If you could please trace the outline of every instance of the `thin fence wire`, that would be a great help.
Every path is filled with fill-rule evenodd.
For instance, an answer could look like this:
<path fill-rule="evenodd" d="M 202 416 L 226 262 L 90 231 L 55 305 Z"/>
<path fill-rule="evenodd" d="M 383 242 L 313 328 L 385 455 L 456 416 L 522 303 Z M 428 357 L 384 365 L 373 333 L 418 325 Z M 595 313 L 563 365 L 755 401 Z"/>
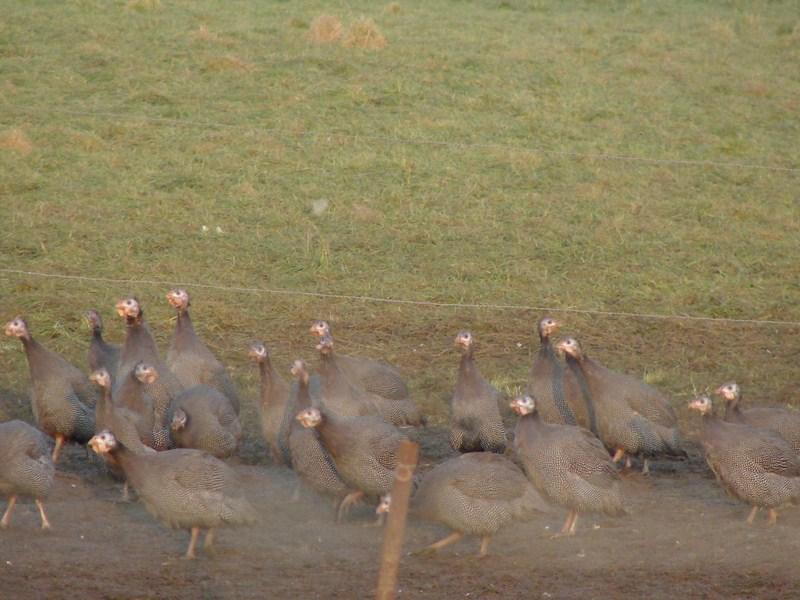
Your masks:
<path fill-rule="evenodd" d="M 437 308 L 532 311 L 543 313 L 565 313 L 617 318 L 634 318 L 648 320 L 700 322 L 735 325 L 765 325 L 795 327 L 800 327 L 800 321 L 750 318 L 733 318 L 620 311 L 610 311 L 567 307 L 541 306 L 514 304 L 444 302 L 381 297 L 364 295 L 332 293 L 275 288 L 237 286 L 169 280 L 117 278 L 49 273 L 18 269 L 0 268 L 0 273 L 8 275 L 123 285 L 155 285 L 165 287 L 181 287 L 191 289 L 206 289 L 232 293 L 241 293 L 264 294 L 390 304 Z"/>
<path fill-rule="evenodd" d="M 495 149 L 500 148 L 541 153 L 541 154 L 577 160 L 593 160 L 631 162 L 659 165 L 765 170 L 792 173 L 800 173 L 800 167 L 729 161 L 658 158 L 612 153 L 581 152 L 499 142 L 475 142 L 431 139 L 427 138 L 410 138 L 358 133 L 343 129 L 317 130 L 303 130 L 295 131 L 278 127 L 259 127 L 251 124 L 243 125 L 206 121 L 99 111 L 89 112 L 64 109 L 51 109 L 47 113 L 81 117 L 141 121 L 183 127 L 230 129 L 252 131 L 286 137 L 317 137 L 338 136 L 360 141 L 378 142 L 400 145 L 419 145 L 466 149 Z M 23 109 L 27 116 L 39 116 Z"/>

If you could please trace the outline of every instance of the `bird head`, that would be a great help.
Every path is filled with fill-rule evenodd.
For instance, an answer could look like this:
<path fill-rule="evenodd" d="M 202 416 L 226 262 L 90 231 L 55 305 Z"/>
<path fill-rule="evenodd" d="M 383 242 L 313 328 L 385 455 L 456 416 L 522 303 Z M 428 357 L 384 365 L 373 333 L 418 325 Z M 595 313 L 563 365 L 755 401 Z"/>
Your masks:
<path fill-rule="evenodd" d="M 324 355 L 328 355 L 332 353 L 334 344 L 334 340 L 330 334 L 326 334 L 320 338 L 316 348 L 320 353 Z"/>
<path fill-rule="evenodd" d="M 561 325 L 561 323 L 552 317 L 544 316 L 538 321 L 537 325 L 538 333 L 541 339 L 546 339 L 557 332 Z"/>
<path fill-rule="evenodd" d="M 312 324 L 310 328 L 310 332 L 318 337 L 322 337 L 326 335 L 330 335 L 331 331 L 330 325 L 327 321 L 323 320 L 315 320 Z"/>
<path fill-rule="evenodd" d="M 181 312 L 187 310 L 190 304 L 190 298 L 188 292 L 183 289 L 177 288 L 170 291 L 166 294 L 166 298 L 172 307 Z"/>
<path fill-rule="evenodd" d="M 24 317 L 19 316 L 5 324 L 5 333 L 7 336 L 16 337 L 22 339 L 26 339 L 30 337 L 30 332 Z"/>
<path fill-rule="evenodd" d="M 471 349 L 474 343 L 474 338 L 471 332 L 465 330 L 457 333 L 457 334 L 454 340 L 454 346 L 461 350 L 461 351 L 465 352 Z"/>
<path fill-rule="evenodd" d="M 727 382 L 718 387 L 714 392 L 726 401 L 731 402 L 739 399 L 740 395 L 740 386 L 735 382 Z"/>
<path fill-rule="evenodd" d="M 688 407 L 691 410 L 697 411 L 702 415 L 706 415 L 711 413 L 713 407 L 711 398 L 707 395 L 704 394 L 693 399 L 689 402 Z"/>
<path fill-rule="evenodd" d="M 296 417 L 297 421 L 300 422 L 303 427 L 310 428 L 317 427 L 322 421 L 322 415 L 318 408 L 308 408 L 300 412 Z"/>
<path fill-rule="evenodd" d="M 104 430 L 94 436 L 89 440 L 88 444 L 96 454 L 106 454 L 118 447 L 118 443 L 113 433 L 109 430 Z"/>
<path fill-rule="evenodd" d="M 535 411 L 536 407 L 534 398 L 528 395 L 515 397 L 510 403 L 511 409 L 516 413 L 521 416 L 533 413 Z"/>
<path fill-rule="evenodd" d="M 182 430 L 186 427 L 188 419 L 187 413 L 181 408 L 177 408 L 174 412 L 170 427 L 172 431 L 177 432 Z"/>
<path fill-rule="evenodd" d="M 566 337 L 558 342 L 556 345 L 556 350 L 563 354 L 579 360 L 583 357 L 583 352 L 580 344 L 574 337 Z"/>
<path fill-rule="evenodd" d="M 116 303 L 115 308 L 119 316 L 132 320 L 140 319 L 142 312 L 141 305 L 135 297 L 129 297 L 120 300 Z"/>
<path fill-rule="evenodd" d="M 144 362 L 139 362 L 134 368 L 134 375 L 138 381 L 144 384 L 151 384 L 157 380 L 159 376 L 158 372 L 154 366 Z"/>
<path fill-rule="evenodd" d="M 102 330 L 102 320 L 100 315 L 98 311 L 92 309 L 85 312 L 84 317 L 89 326 L 92 331 Z"/>
<path fill-rule="evenodd" d="M 388 493 L 381 496 L 378 504 L 376 508 L 376 514 L 389 514 L 391 507 L 391 494 Z"/>
<path fill-rule="evenodd" d="M 263 342 L 254 342 L 250 347 L 248 353 L 249 358 L 255 362 L 261 362 L 265 361 L 268 357 L 268 350 Z"/>
<path fill-rule="evenodd" d="M 299 380 L 307 384 L 309 379 L 309 375 L 307 370 L 306 363 L 301 359 L 297 359 L 293 361 L 292 366 L 290 370 L 292 375 Z"/>
<path fill-rule="evenodd" d="M 106 368 L 101 368 L 96 370 L 89 375 L 89 380 L 93 383 L 97 385 L 102 388 L 110 388 L 111 384 L 111 378 L 109 373 Z"/>

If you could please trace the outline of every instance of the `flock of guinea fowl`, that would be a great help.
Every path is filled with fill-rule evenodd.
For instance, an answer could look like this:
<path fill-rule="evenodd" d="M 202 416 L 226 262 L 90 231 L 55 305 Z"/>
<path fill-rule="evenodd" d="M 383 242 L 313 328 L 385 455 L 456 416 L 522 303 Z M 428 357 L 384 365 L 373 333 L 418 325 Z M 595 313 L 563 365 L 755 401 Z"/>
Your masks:
<path fill-rule="evenodd" d="M 149 511 L 168 526 L 191 531 L 186 557 L 193 559 L 201 530 L 207 530 L 203 546 L 210 551 L 217 527 L 253 522 L 258 516 L 244 494 L 235 471 L 222 460 L 236 453 L 242 433 L 237 392 L 225 368 L 196 334 L 189 313 L 189 294 L 179 288 L 166 294 L 178 317 L 166 358 L 162 360 L 137 299 L 125 298 L 115 305 L 127 328 L 121 348 L 108 344 L 102 337 L 102 321 L 95 310 L 86 314 L 93 333 L 88 354 L 89 376 L 35 340 L 24 318 L 18 317 L 6 324 L 5 333 L 21 340 L 29 364 L 35 426 L 16 420 L 0 424 L 0 492 L 9 498 L 0 526 L 7 527 L 19 496 L 35 500 L 44 529 L 50 527 L 43 502 L 52 486 L 59 455 L 65 442 L 87 443 L 103 460 L 110 475 L 123 482 L 126 497 L 130 486 Z M 486 554 L 491 536 L 502 526 L 555 505 L 569 510 L 560 535 L 574 535 L 580 514 L 624 515 L 627 509 L 619 483 L 620 467 L 631 468 L 631 456 L 642 460 L 645 474 L 651 457 L 685 457 L 685 447 L 670 400 L 640 379 L 610 370 L 588 357 L 575 338 L 550 341 L 561 324 L 546 316 L 537 323 L 541 346 L 530 371 L 527 392 L 509 403 L 518 418 L 511 444 L 500 413 L 503 395 L 482 376 L 474 359 L 474 336 L 463 330 L 454 339 L 461 356 L 451 403 L 450 444 L 459 454 L 438 464 L 418 478 L 411 504 L 412 515 L 447 526 L 453 533 L 428 547 L 433 552 L 468 535 L 481 535 L 480 555 Z M 253 343 L 248 355 L 260 367 L 260 427 L 274 462 L 293 468 L 304 488 L 338 502 L 337 519 L 342 519 L 354 502 L 377 502 L 378 523 L 391 508 L 390 495 L 403 428 L 425 423 L 398 370 L 382 361 L 337 354 L 328 322 L 318 320 L 311 326 L 320 356 L 318 372 L 312 376 L 303 360 L 293 361 L 291 385 L 276 370 L 264 343 Z M 759 508 L 769 509 L 769 523 L 777 521 L 776 508 L 800 500 L 800 411 L 762 407 L 740 409 L 740 387 L 731 381 L 716 389 L 726 407 L 716 415 L 708 394 L 691 400 L 688 407 L 702 414 L 701 444 L 709 466 L 726 492 L 753 507 L 747 521 L 752 522 Z"/>

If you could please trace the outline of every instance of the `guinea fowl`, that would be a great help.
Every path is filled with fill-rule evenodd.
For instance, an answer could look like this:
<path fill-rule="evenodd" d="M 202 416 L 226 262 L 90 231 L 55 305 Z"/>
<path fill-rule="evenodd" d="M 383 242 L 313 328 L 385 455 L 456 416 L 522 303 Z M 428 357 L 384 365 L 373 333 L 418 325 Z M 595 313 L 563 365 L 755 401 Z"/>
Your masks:
<path fill-rule="evenodd" d="M 52 456 L 53 462 L 57 462 L 62 447 L 65 441 L 74 441 L 78 443 L 85 443 L 93 436 L 95 425 L 93 407 L 95 403 L 96 394 L 86 376 L 57 353 L 46 348 L 33 338 L 25 320 L 19 317 L 5 324 L 5 335 L 19 338 L 25 350 L 29 367 L 32 386 L 32 411 L 38 427 L 56 440 Z"/>
<path fill-rule="evenodd" d="M 421 519 L 442 524 L 455 531 L 451 534 L 423 550 L 435 552 L 459 540 L 465 535 L 478 535 L 482 537 L 479 556 L 486 556 L 492 536 L 502 527 L 510 522 L 530 519 L 538 512 L 548 511 L 548 507 L 535 488 L 516 465 L 505 456 L 484 452 L 475 452 L 451 458 L 437 465 L 423 477 L 411 501 L 410 514 Z M 379 514 L 390 509 L 391 497 L 387 495 L 382 497 L 378 510 Z"/>
<path fill-rule="evenodd" d="M 462 353 L 454 391 L 451 402 L 451 421 L 450 444 L 452 448 L 460 452 L 487 451 L 502 453 L 506 446 L 506 434 L 500 413 L 498 403 L 502 398 L 502 394 L 483 378 L 474 360 L 474 338 L 469 331 L 460 331 L 455 338 L 455 345 Z"/>
<path fill-rule="evenodd" d="M 225 367 L 214 355 L 197 335 L 189 313 L 190 299 L 188 293 L 182 289 L 173 289 L 165 297 L 177 312 L 176 325 L 167 354 L 166 363 L 181 383 L 187 389 L 196 385 L 204 384 L 215 388 L 228 398 L 238 415 L 240 408 L 238 393 Z"/>
<path fill-rule="evenodd" d="M 689 402 L 689 408 L 698 412 L 704 417 L 701 441 L 709 466 L 721 484 L 730 495 L 752 506 L 747 522 L 752 523 L 759 508 L 769 508 L 769 524 L 775 524 L 777 520 L 776 508 L 788 503 L 796 504 L 800 499 L 800 458 L 791 446 L 775 432 L 764 429 L 758 429 L 745 424 L 726 422 L 714 415 L 712 401 L 708 396 L 701 396 Z"/>
<path fill-rule="evenodd" d="M 90 310 L 85 313 L 85 317 L 92 331 L 92 337 L 88 352 L 88 364 L 91 372 L 105 368 L 113 379 L 116 377 L 119 363 L 120 347 L 107 343 L 103 338 L 103 325 L 101 317 L 98 311 L 94 310 Z"/>
<path fill-rule="evenodd" d="M 181 392 L 175 395 L 168 386 L 164 384 L 159 370 L 151 364 L 140 362 L 134 367 L 133 378 L 140 383 L 137 390 L 135 382 L 130 382 L 131 394 L 139 396 L 145 407 L 149 405 L 152 409 L 152 422 L 153 448 L 160 451 L 171 447 L 171 440 L 169 432 L 169 425 L 171 421 L 170 409 L 174 400 Z M 120 403 L 125 404 L 134 400 L 125 400 L 127 395 L 120 398 Z M 121 396 L 127 388 L 119 390 Z M 162 371 L 167 369 L 162 363 Z"/>
<path fill-rule="evenodd" d="M 89 379 L 103 391 L 95 409 L 96 430 L 110 429 L 115 432 L 119 440 L 133 451 L 138 452 L 149 451 L 145 448 L 153 445 L 152 417 L 148 419 L 142 415 L 114 402 L 112 395 L 112 387 L 110 374 L 104 367 L 93 372 Z"/>
<path fill-rule="evenodd" d="M 40 513 L 42 529 L 50 529 L 51 525 L 46 515 L 43 502 L 51 490 L 55 473 L 55 466 L 50 454 L 48 439 L 43 433 L 24 422 L 17 420 L 0 423 L 0 493 L 8 498 L 8 504 L 0 522 L 1 529 L 8 527 L 13 509 L 19 496 L 32 497 Z"/>
<path fill-rule="evenodd" d="M 616 470 L 603 444 L 590 431 L 576 426 L 546 423 L 538 414 L 537 403 L 530 395 L 512 400 L 511 407 L 520 417 L 515 430 L 514 445 L 515 452 L 526 474 L 540 493 L 550 502 L 570 510 L 560 535 L 574 535 L 579 514 L 596 511 L 613 517 L 625 514 Z"/>
<path fill-rule="evenodd" d="M 146 363 L 153 366 L 158 372 L 160 385 L 165 386 L 171 395 L 175 396 L 184 389 L 180 382 L 160 358 L 155 341 L 144 318 L 144 311 L 136 298 L 131 297 L 121 300 L 115 306 L 119 315 L 125 318 L 126 326 L 126 337 L 120 353 L 118 376 L 115 380 L 115 387 L 125 378 L 128 373 L 134 370 L 139 363 Z"/>
<path fill-rule="evenodd" d="M 241 424 L 229 398 L 214 388 L 199 384 L 183 392 L 175 399 L 171 410 L 172 416 L 170 424 L 171 435 L 175 448 L 193 448 L 205 451 L 218 458 L 227 458 L 234 454 L 240 443 L 242 432 Z"/>
<path fill-rule="evenodd" d="M 208 529 L 204 544 L 205 551 L 211 551 L 215 529 L 221 526 L 250 524 L 256 521 L 255 511 L 243 494 L 237 475 L 231 468 L 218 459 L 200 450 L 188 449 L 176 449 L 157 453 L 137 454 L 126 447 L 109 431 L 103 431 L 94 436 L 89 443 L 95 452 L 102 455 L 110 454 L 122 468 L 127 478 L 150 513 L 169 527 L 191 530 L 190 542 L 185 556 L 190 559 L 195 558 L 195 546 L 201 529 Z"/>
<path fill-rule="evenodd" d="M 686 456 L 675 413 L 667 398 L 656 389 L 633 377 L 612 371 L 588 357 L 575 338 L 566 338 L 557 344 L 557 348 L 565 354 L 569 368 L 584 377 L 596 415 L 598 434 L 605 445 L 615 451 L 613 461 L 617 462 L 627 455 L 642 455 L 644 459 L 643 474 L 649 473 L 649 457 L 661 455 Z"/>
<path fill-rule="evenodd" d="M 527 389 L 529 394 L 536 399 L 537 412 L 545 422 L 573 425 L 580 425 L 596 433 L 596 419 L 593 405 L 582 387 L 583 379 L 577 377 L 573 370 L 565 369 L 562 363 L 557 357 L 550 337 L 559 330 L 562 323 L 546 315 L 537 322 L 537 329 L 540 341 L 540 348 L 529 372 Z"/>
<path fill-rule="evenodd" d="M 415 403 L 411 398 L 408 388 L 402 376 L 396 368 L 386 362 L 366 358 L 350 356 L 336 353 L 334 360 L 341 373 L 355 386 L 379 397 L 387 404 L 387 409 L 397 415 L 390 421 L 397 425 L 411 425 L 415 426 L 424 424 L 424 419 Z M 326 321 L 318 320 L 311 325 L 311 332 L 321 338 L 332 337 L 330 326 Z M 391 404 L 386 401 L 393 401 L 398 404 Z"/>
<path fill-rule="evenodd" d="M 416 404 L 411 398 L 402 377 L 395 368 L 386 363 L 370 359 L 344 355 L 333 352 L 333 337 L 327 321 L 315 321 L 311 328 L 311 332 L 320 338 L 320 344 L 331 343 L 326 349 L 328 362 L 333 364 L 338 371 L 337 378 L 347 382 L 349 386 L 339 383 L 342 393 L 362 397 L 377 410 L 384 419 L 394 425 L 422 425 L 424 420 Z"/>
<path fill-rule="evenodd" d="M 365 496 L 377 498 L 389 492 L 394 480 L 394 471 L 397 465 L 397 450 L 404 437 L 395 427 L 375 416 L 351 417 L 340 416 L 324 406 L 317 408 L 308 408 L 300 411 L 296 418 L 305 428 L 315 428 L 323 445 L 330 455 L 343 482 L 351 489 L 357 490 L 348 494 L 340 504 L 337 517 L 339 521 L 352 504 Z"/>
<path fill-rule="evenodd" d="M 758 428 L 772 430 L 782 437 L 796 452 L 800 452 L 800 411 L 786 409 L 778 407 L 755 407 L 744 410 L 740 410 L 741 391 L 739 385 L 734 382 L 728 382 L 718 387 L 715 392 L 726 401 L 725 416 L 726 421 L 742 423 Z"/>
<path fill-rule="evenodd" d="M 355 388 L 340 370 L 334 356 L 334 342 L 331 336 L 327 335 L 322 337 L 316 347 L 320 354 L 320 395 L 325 406 L 330 410 L 341 416 L 356 416 L 379 415 L 381 414 L 378 404 L 382 402 L 374 395 Z"/>
<path fill-rule="evenodd" d="M 259 408 L 262 434 L 266 443 L 270 450 L 274 462 L 283 465 L 290 465 L 290 460 L 288 441 L 288 431 L 291 420 L 296 411 L 289 414 L 288 407 L 290 392 L 290 387 L 273 366 L 269 351 L 263 342 L 256 342 L 250 346 L 249 357 L 258 364 L 260 375 L 260 397 Z"/>
<path fill-rule="evenodd" d="M 339 475 L 334 462 L 330 455 L 321 442 L 318 433 L 312 428 L 306 428 L 296 419 L 292 419 L 288 436 L 288 443 L 290 451 L 292 468 L 300 479 L 315 491 L 321 495 L 338 499 L 342 499 L 349 491 Z M 309 391 L 309 374 L 304 361 L 298 359 L 292 365 L 291 372 L 298 382 L 296 398 L 294 409 L 298 412 L 312 408 L 312 403 Z"/>

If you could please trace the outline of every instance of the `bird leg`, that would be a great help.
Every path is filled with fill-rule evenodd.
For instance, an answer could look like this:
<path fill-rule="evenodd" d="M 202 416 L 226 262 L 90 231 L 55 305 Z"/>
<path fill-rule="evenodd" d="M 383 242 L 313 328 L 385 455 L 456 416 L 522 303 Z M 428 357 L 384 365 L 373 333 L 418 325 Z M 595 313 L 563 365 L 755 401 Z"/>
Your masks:
<path fill-rule="evenodd" d="M 649 459 L 645 458 L 642 470 L 642 475 L 648 475 L 650 474 L 649 463 Z"/>
<path fill-rule="evenodd" d="M 568 534 L 570 535 L 574 535 L 576 530 L 576 527 L 579 515 L 577 511 L 574 511 L 573 514 L 574 515 L 571 523 L 569 529 Z"/>
<path fill-rule="evenodd" d="M 195 550 L 195 546 L 200 533 L 200 527 L 192 527 L 191 530 L 191 536 L 188 548 L 184 558 L 189 559 L 193 559 L 196 557 Z"/>
<path fill-rule="evenodd" d="M 214 528 L 208 530 L 205 539 L 203 547 L 205 551 L 209 554 L 213 555 L 216 553 L 215 549 L 213 545 L 214 537 Z"/>
<path fill-rule="evenodd" d="M 571 509 L 567 516 L 563 526 L 559 533 L 553 535 L 550 539 L 554 539 L 574 534 L 574 527 L 573 523 L 577 520 L 577 512 Z"/>
<path fill-rule="evenodd" d="M 383 526 L 386 518 L 386 513 L 384 512 L 380 512 L 376 520 L 370 523 L 365 524 L 365 526 L 375 527 L 379 527 Z"/>
<path fill-rule="evenodd" d="M 35 503 L 39 511 L 41 519 L 41 527 L 43 530 L 47 530 L 51 529 L 51 525 L 46 515 L 42 501 L 36 498 Z"/>
<path fill-rule="evenodd" d="M 768 525 L 775 525 L 777 522 L 777 512 L 774 508 L 770 508 L 768 514 Z"/>
<path fill-rule="evenodd" d="M 632 467 L 632 462 L 630 456 L 626 456 L 625 459 L 625 468 L 627 469 L 631 469 Z"/>
<path fill-rule="evenodd" d="M 124 483 L 122 492 L 122 496 L 121 501 L 124 502 L 130 502 L 129 485 L 127 479 Z"/>
<path fill-rule="evenodd" d="M 757 513 L 759 509 L 759 507 L 755 506 L 753 506 L 746 521 L 749 525 L 752 525 Z"/>
<path fill-rule="evenodd" d="M 441 540 L 432 544 L 423 550 L 433 552 L 438 552 L 442 548 L 446 546 L 456 542 L 463 538 L 464 533 L 458 532 L 454 532 L 449 535 Z"/>
<path fill-rule="evenodd" d="M 488 551 L 488 547 L 491 540 L 491 535 L 482 536 L 480 550 L 478 557 L 483 557 L 487 555 Z"/>
<path fill-rule="evenodd" d="M 52 459 L 53 463 L 57 463 L 62 447 L 64 443 L 64 438 L 63 434 L 57 433 L 55 436 L 55 446 L 52 455 Z"/>
<path fill-rule="evenodd" d="M 17 499 L 17 495 L 13 495 L 9 497 L 7 509 L 0 520 L 0 528 L 7 528 L 9 524 L 12 511 L 16 503 Z"/>
<path fill-rule="evenodd" d="M 618 448 L 615 453 L 612 459 L 612 462 L 615 463 L 619 462 L 625 455 L 625 451 L 623 449 L 619 448 Z"/>
<path fill-rule="evenodd" d="M 343 516 L 349 511 L 350 507 L 354 504 L 364 496 L 364 491 L 356 491 L 348 494 L 340 503 L 337 515 L 337 522 L 341 522 Z"/>

